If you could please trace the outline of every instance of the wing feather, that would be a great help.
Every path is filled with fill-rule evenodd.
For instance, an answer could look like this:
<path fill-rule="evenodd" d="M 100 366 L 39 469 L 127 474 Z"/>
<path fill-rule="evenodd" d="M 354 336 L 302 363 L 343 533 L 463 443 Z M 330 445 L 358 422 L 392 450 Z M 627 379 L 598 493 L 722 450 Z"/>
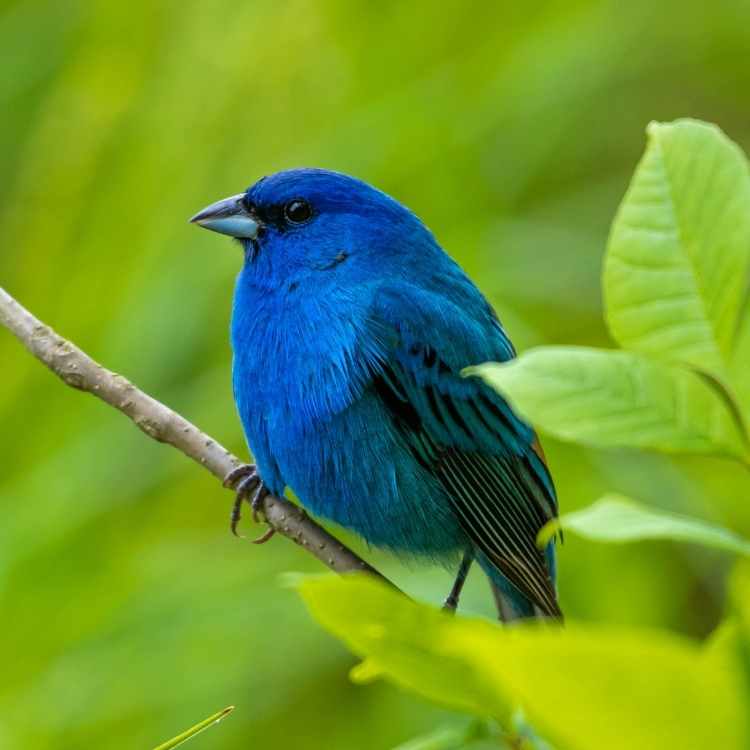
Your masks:
<path fill-rule="evenodd" d="M 516 417 L 505 402 L 479 381 L 465 381 L 440 358 L 434 347 L 425 347 L 431 362 L 430 377 L 409 370 L 409 359 L 396 356 L 373 375 L 375 389 L 389 410 L 397 427 L 416 459 L 434 475 L 445 489 L 458 519 L 468 536 L 502 574 L 547 615 L 559 617 L 560 611 L 544 553 L 536 547 L 536 537 L 542 526 L 556 514 L 556 499 L 549 474 L 534 445 L 536 438 L 528 426 Z"/>

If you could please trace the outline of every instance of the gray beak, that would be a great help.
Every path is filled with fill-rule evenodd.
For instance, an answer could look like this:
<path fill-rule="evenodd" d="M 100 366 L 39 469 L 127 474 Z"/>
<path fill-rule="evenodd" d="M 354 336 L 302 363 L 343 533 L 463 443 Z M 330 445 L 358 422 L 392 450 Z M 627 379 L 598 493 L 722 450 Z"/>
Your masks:
<path fill-rule="evenodd" d="M 240 239 L 257 239 L 260 221 L 245 208 L 244 194 L 238 194 L 210 205 L 192 217 L 189 221 L 204 228 Z"/>

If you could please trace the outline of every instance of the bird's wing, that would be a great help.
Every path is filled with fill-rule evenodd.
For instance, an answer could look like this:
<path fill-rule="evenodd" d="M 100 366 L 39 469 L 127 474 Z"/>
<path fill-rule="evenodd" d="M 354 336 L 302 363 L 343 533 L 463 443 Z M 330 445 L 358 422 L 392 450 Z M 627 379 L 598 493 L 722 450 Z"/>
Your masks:
<path fill-rule="evenodd" d="M 404 290 L 389 290 L 380 296 L 374 318 L 383 347 L 381 357 L 370 364 L 373 386 L 414 458 L 435 476 L 447 492 L 458 520 L 473 543 L 512 584 L 549 616 L 561 615 L 544 553 L 536 545 L 536 536 L 545 523 L 558 514 L 554 488 L 534 431 L 514 414 L 505 400 L 477 378 L 462 378 L 461 368 L 484 361 L 512 358 L 514 352 L 501 326 L 485 302 L 472 312 L 438 295 L 410 289 L 405 301 Z"/>

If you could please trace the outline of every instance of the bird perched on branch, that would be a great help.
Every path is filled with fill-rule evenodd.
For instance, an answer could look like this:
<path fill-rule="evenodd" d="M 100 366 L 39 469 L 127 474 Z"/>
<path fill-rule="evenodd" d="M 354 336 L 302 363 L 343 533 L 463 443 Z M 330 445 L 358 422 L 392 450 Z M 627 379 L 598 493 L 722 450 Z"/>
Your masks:
<path fill-rule="evenodd" d="M 231 330 L 235 400 L 256 465 L 234 473 L 226 480 L 239 491 L 232 522 L 234 531 L 243 497 L 259 510 L 268 491 L 279 496 L 289 486 L 308 510 L 358 533 L 372 545 L 447 564 L 460 562 L 457 579 L 445 605 L 454 608 L 472 560 L 476 560 L 490 579 L 502 619 L 561 616 L 556 594 L 553 544 L 542 551 L 536 545 L 537 532 L 558 513 L 555 490 L 534 430 L 514 413 L 503 398 L 478 379 L 461 377 L 462 368 L 487 361 L 506 361 L 514 356 L 513 346 L 488 302 L 415 214 L 389 196 L 356 178 L 320 169 L 296 169 L 262 178 L 245 192 L 210 205 L 191 219 L 195 224 L 239 239 L 245 259 L 236 283 Z"/>

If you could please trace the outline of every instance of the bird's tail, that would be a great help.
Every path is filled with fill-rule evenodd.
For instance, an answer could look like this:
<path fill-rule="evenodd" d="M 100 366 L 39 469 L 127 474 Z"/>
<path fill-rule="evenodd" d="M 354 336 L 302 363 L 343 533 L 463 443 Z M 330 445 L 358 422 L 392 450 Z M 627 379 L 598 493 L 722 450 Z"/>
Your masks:
<path fill-rule="evenodd" d="M 499 619 L 504 622 L 509 622 L 521 619 L 529 619 L 545 617 L 544 612 L 513 585 L 481 552 L 477 552 L 476 559 L 488 577 L 497 607 Z M 556 580 L 556 572 L 554 543 L 550 543 L 546 551 L 547 562 L 552 582 Z"/>

